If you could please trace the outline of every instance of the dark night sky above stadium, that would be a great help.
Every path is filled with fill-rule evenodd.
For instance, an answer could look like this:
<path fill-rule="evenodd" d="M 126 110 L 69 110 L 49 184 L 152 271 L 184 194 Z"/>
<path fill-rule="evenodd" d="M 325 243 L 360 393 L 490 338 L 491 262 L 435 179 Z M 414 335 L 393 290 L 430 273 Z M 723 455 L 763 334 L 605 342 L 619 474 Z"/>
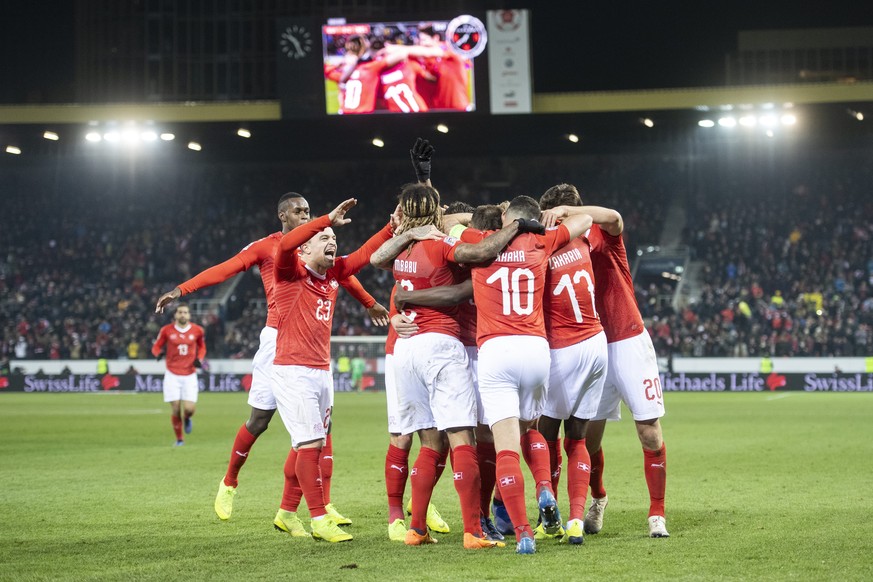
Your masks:
<path fill-rule="evenodd" d="M 715 86 L 724 83 L 724 56 L 736 49 L 737 32 L 741 30 L 857 26 L 873 26 L 873 4 L 862 1 L 835 0 L 826 2 L 698 2 L 691 5 L 681 2 L 537 2 L 532 9 L 534 85 L 535 92 L 615 90 L 696 86 Z M 73 1 L 46 1 L 0 0 L 0 102 L 69 101 L 75 79 Z M 503 3 L 507 8 L 520 3 Z"/>

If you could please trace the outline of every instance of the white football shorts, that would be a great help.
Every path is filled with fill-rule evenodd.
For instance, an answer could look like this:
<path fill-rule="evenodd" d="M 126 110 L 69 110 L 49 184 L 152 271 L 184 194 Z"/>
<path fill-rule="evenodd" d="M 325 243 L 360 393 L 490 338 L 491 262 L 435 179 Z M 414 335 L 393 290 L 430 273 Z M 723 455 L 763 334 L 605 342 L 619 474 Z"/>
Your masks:
<path fill-rule="evenodd" d="M 331 371 L 293 365 L 272 365 L 276 389 L 274 394 L 277 402 L 277 409 L 291 437 L 292 445 L 296 449 L 299 445 L 326 438 L 332 410 L 333 398 L 333 377 Z"/>
<path fill-rule="evenodd" d="M 630 338 L 607 344 L 608 360 L 607 375 L 599 407 L 593 419 L 600 420 L 620 420 L 620 401 L 624 401 L 636 421 L 655 419 L 665 415 L 664 399 L 660 380 L 656 354 L 648 331 L 644 330 L 641 334 Z"/>
<path fill-rule="evenodd" d="M 277 406 L 274 394 L 274 378 L 272 372 L 273 363 L 276 351 L 276 342 L 278 330 L 272 327 L 264 327 L 260 334 L 259 347 L 252 361 L 252 382 L 248 396 L 248 403 L 251 407 L 261 410 L 275 410 Z"/>
<path fill-rule="evenodd" d="M 539 417 L 545 403 L 550 366 L 550 358 L 548 342 L 545 338 L 536 336 L 499 336 L 487 340 L 479 350 L 479 387 L 484 410 L 485 422 L 492 427 L 496 422 L 509 418 L 515 417 L 525 421 L 533 420 Z"/>
<path fill-rule="evenodd" d="M 184 401 L 197 402 L 199 390 L 199 385 L 196 372 L 189 375 L 177 375 L 167 370 L 165 373 L 163 381 L 163 390 L 164 402 Z"/>
<path fill-rule="evenodd" d="M 551 364 L 548 391 L 543 415 L 556 419 L 565 420 L 571 416 L 585 420 L 591 419 L 596 413 L 600 402 L 607 373 L 607 345 L 605 333 L 601 332 L 576 344 L 562 348 L 550 350 Z"/>
<path fill-rule="evenodd" d="M 393 354 L 386 354 L 384 367 L 386 399 L 388 420 L 388 432 L 392 434 L 401 434 L 403 430 L 403 425 L 399 410 L 400 409 L 396 385 L 394 366 L 394 358 Z"/>
<path fill-rule="evenodd" d="M 468 357 L 468 364 L 473 380 L 477 406 L 477 424 L 486 424 L 484 416 L 484 409 L 481 398 L 478 381 L 478 346 L 464 346 Z"/>
<path fill-rule="evenodd" d="M 394 351 L 394 370 L 403 434 L 408 434 L 418 430 L 435 427 L 440 430 L 461 427 L 475 427 L 477 414 L 475 393 L 464 346 L 457 338 L 441 333 L 425 332 L 406 339 L 398 339 Z"/>

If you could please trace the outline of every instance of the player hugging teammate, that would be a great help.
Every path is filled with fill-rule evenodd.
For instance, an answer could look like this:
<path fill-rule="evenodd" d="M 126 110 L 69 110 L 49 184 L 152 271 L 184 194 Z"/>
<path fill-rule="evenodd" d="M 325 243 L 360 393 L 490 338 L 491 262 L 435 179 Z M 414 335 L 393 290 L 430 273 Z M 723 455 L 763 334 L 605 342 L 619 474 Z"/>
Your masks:
<path fill-rule="evenodd" d="M 332 381 L 330 369 L 330 331 L 339 286 L 344 285 L 369 309 L 375 323 L 386 323 L 389 315 L 352 278 L 369 263 L 392 271 L 396 284 L 392 293 L 386 379 L 390 444 L 384 465 L 389 508 L 389 539 L 414 546 L 437 543 L 430 531 L 450 531 L 429 500 L 450 450 L 453 480 L 460 501 L 466 550 L 503 547 L 503 535 L 515 534 L 517 554 L 535 554 L 537 540 L 564 540 L 577 545 L 602 528 L 607 498 L 603 482 L 602 440 L 606 419 L 618 419 L 621 399 L 634 416 L 643 451 L 650 504 L 648 523 L 650 537 L 668 537 L 664 513 L 666 457 L 659 419 L 665 413 L 654 350 L 637 307 L 623 242 L 621 216 L 612 209 L 583 205 L 577 189 L 564 183 L 548 189 L 539 202 L 525 195 L 506 203 L 447 214 L 429 178 L 434 147 L 420 138 L 410 151 L 418 182 L 404 186 L 389 223 L 352 254 L 337 257 L 337 234 L 357 200 L 348 199 L 326 215 L 309 221 L 308 203 L 297 194 L 288 194 L 278 204 L 283 230 L 245 248 L 238 256 L 206 271 L 158 299 L 158 311 L 181 295 L 223 280 L 256 264 L 260 266 L 269 308 L 259 355 L 253 363 L 258 389 L 253 381 L 250 420 L 238 430 L 227 473 L 220 484 L 214 507 L 220 519 L 229 519 L 239 471 L 252 445 L 278 409 L 293 443 L 285 464 L 285 489 L 274 526 L 293 535 L 339 542 L 353 539 L 341 526 L 352 523 L 330 504 Z M 526 513 L 526 490 L 520 462 L 522 456 L 533 474 L 539 522 L 532 528 Z M 557 501 L 562 462 L 560 430 L 563 426 L 570 519 L 563 523 Z M 408 474 L 411 480 L 410 523 L 406 525 L 401 507 Z M 309 508 L 311 535 L 295 513 L 304 498 Z M 411 472 L 407 464 L 413 434 L 422 445 Z M 589 485 L 592 490 L 592 505 L 584 512 Z"/>

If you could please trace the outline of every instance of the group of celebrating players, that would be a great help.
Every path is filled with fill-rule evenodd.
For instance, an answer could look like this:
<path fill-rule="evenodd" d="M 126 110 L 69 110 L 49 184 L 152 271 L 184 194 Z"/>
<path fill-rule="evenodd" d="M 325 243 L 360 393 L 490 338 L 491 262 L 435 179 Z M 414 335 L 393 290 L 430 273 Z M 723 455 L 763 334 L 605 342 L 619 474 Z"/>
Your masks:
<path fill-rule="evenodd" d="M 500 206 L 444 207 L 430 180 L 433 146 L 420 138 L 410 151 L 418 182 L 402 186 L 397 206 L 387 224 L 352 254 L 337 257 L 336 230 L 345 224 L 356 199 L 346 200 L 327 215 L 310 220 L 308 202 L 295 192 L 283 195 L 277 208 L 282 230 L 250 244 L 234 257 L 195 276 L 157 299 L 156 312 L 176 299 L 258 265 L 269 309 L 253 366 L 253 380 L 248 399 L 252 415 L 237 431 L 227 472 L 220 482 L 214 506 L 219 519 L 230 519 L 240 471 L 254 442 L 265 430 L 277 409 L 293 441 L 285 466 L 285 486 L 274 526 L 290 535 L 339 542 L 353 539 L 342 527 L 352 523 L 331 504 L 333 383 L 330 368 L 331 319 L 340 284 L 352 292 L 377 324 L 389 323 L 385 367 L 390 444 L 385 459 L 389 539 L 411 545 L 437 543 L 430 531 L 449 532 L 449 527 L 429 500 L 449 456 L 463 519 L 463 546 L 469 549 L 503 547 L 505 535 L 515 534 L 517 554 L 534 554 L 537 539 L 583 544 L 585 535 L 600 532 L 608 499 L 603 484 L 602 439 L 606 420 L 618 419 L 622 400 L 633 414 L 644 455 L 644 472 L 650 495 L 649 536 L 668 537 L 664 514 L 666 456 L 659 419 L 665 413 L 655 353 L 636 304 L 618 211 L 583 204 L 576 188 L 565 183 L 549 188 L 539 201 L 524 195 Z M 353 275 L 368 265 L 392 270 L 396 282 L 387 311 L 362 288 Z M 534 474 L 538 524 L 528 522 L 521 456 Z M 556 496 L 562 469 L 566 471 L 569 519 L 563 522 Z M 296 514 L 302 498 L 309 508 L 311 534 Z M 410 472 L 408 459 L 414 433 L 422 445 Z M 402 502 L 408 479 L 411 483 L 408 527 Z M 589 486 L 593 500 L 585 513 Z M 560 425 L 567 464 L 562 459 Z"/>
<path fill-rule="evenodd" d="M 451 50 L 442 37 L 446 32 L 437 28 L 435 23 L 422 23 L 415 29 L 414 44 L 386 42 L 380 39 L 372 40 L 366 35 L 350 35 L 343 43 L 344 54 L 341 61 L 326 63 L 324 67 L 325 78 L 338 84 L 339 114 L 360 114 L 383 110 L 392 112 L 415 113 L 433 110 L 450 110 L 465 111 L 471 108 L 469 85 L 471 62 Z"/>

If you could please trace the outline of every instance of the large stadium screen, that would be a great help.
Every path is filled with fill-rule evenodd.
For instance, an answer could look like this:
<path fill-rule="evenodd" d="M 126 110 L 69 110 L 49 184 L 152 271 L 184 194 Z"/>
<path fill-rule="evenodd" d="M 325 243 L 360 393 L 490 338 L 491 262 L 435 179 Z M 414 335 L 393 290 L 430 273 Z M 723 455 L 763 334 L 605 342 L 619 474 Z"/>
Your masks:
<path fill-rule="evenodd" d="M 476 110 L 475 77 L 475 58 L 481 54 L 487 42 L 486 30 L 481 21 L 473 16 L 464 15 L 450 20 L 328 24 L 322 27 L 326 107 L 327 114 L 418 113 L 433 111 L 472 111 Z"/>

